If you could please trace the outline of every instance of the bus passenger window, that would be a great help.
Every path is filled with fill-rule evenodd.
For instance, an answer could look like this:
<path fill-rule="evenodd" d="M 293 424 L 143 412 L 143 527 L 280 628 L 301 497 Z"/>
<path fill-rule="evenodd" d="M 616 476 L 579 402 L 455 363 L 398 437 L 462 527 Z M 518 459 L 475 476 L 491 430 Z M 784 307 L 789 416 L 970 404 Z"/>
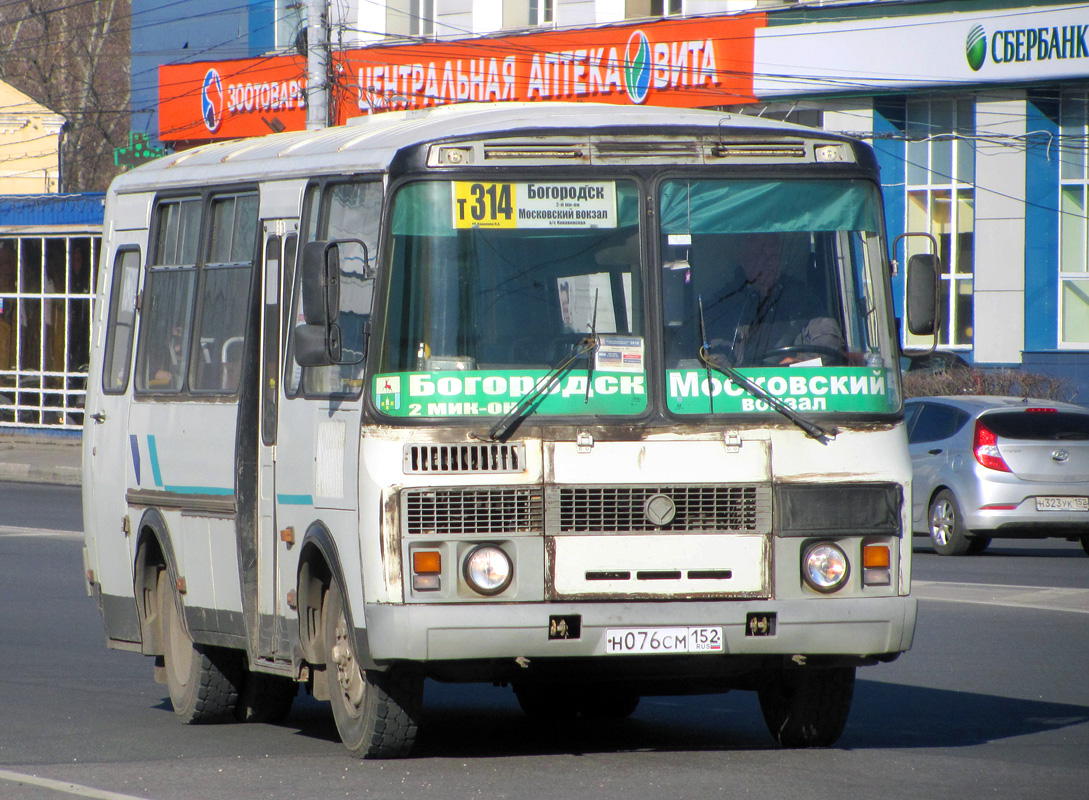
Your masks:
<path fill-rule="evenodd" d="M 136 387 L 138 391 L 161 393 L 181 392 L 187 359 L 195 272 L 191 269 L 177 270 L 150 271 L 147 281 L 142 331 L 137 356 L 137 378 Z"/>
<path fill-rule="evenodd" d="M 140 262 L 140 252 L 136 248 L 117 252 L 111 292 L 109 323 L 104 360 L 103 381 L 103 390 L 108 393 L 122 393 L 127 388 L 135 322 L 135 312 Z"/>
<path fill-rule="evenodd" d="M 212 226 L 209 253 L 202 271 L 199 301 L 197 347 L 193 354 L 190 377 L 190 389 L 196 393 L 232 394 L 237 390 L 240 378 L 247 318 L 250 307 L 250 297 L 258 228 L 258 197 L 254 194 L 214 198 L 211 210 Z"/>
<path fill-rule="evenodd" d="M 203 271 L 200 301 L 201 309 L 198 336 L 199 346 L 193 356 L 190 389 L 195 392 L 234 393 L 238 385 L 252 278 L 252 267 L 208 267 Z"/>

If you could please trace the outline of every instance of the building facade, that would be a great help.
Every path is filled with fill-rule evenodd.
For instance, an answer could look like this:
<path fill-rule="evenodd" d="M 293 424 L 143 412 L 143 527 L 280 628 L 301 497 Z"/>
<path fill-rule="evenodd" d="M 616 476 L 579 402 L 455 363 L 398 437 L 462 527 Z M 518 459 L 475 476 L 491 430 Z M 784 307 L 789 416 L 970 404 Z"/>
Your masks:
<path fill-rule="evenodd" d="M 60 178 L 60 139 L 65 119 L 51 111 L 8 84 L 0 81 L 0 194 L 35 193 L 57 192 Z"/>
<path fill-rule="evenodd" d="M 941 346 L 983 366 L 1018 366 L 1067 378 L 1089 403 L 1089 8 L 1084 3 L 1001 0 L 908 0 L 797 3 L 754 0 L 397 0 L 328 4 L 330 123 L 391 109 L 485 100 L 568 100 L 716 108 L 743 114 L 773 115 L 871 140 L 881 160 L 890 241 L 905 231 L 926 231 L 936 238 L 943 265 Z M 299 52 L 306 9 L 278 0 L 250 3 L 246 58 L 206 58 L 159 70 L 159 136 L 171 147 L 305 127 L 306 60 Z M 909 253 L 901 242 L 892 257 L 902 263 Z M 905 348 L 926 345 L 904 333 Z M 251 48 L 261 43 L 272 48 L 257 55 Z M 902 276 L 897 276 L 897 303 L 902 297 Z"/>
<path fill-rule="evenodd" d="M 0 196 L 0 427 L 45 427 L 78 429 L 82 424 L 91 331 L 92 303 L 100 250 L 105 194 L 99 193 L 72 195 L 34 195 Z"/>

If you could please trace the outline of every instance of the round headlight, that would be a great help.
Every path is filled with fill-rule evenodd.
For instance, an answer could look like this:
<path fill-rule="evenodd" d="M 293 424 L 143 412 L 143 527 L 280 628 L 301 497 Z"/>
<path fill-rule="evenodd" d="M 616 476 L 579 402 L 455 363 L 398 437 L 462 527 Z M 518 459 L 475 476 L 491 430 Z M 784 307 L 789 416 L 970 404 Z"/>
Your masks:
<path fill-rule="evenodd" d="M 511 582 L 513 575 L 513 566 L 510 558 L 503 549 L 495 545 L 481 545 L 470 552 L 464 561 L 464 577 L 472 589 L 483 595 L 496 595 L 505 590 Z"/>
<path fill-rule="evenodd" d="M 817 591 L 825 593 L 834 592 L 843 586 L 849 576 L 849 563 L 844 551 L 834 544 L 826 543 L 819 543 L 809 547 L 805 552 L 802 565 L 803 578 L 806 584 Z"/>

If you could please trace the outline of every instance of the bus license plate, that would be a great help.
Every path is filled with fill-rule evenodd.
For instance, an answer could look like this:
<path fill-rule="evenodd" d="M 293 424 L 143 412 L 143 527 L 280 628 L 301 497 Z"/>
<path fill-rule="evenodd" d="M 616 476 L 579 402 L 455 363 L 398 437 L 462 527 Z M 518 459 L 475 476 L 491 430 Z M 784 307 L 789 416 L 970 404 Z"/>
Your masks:
<path fill-rule="evenodd" d="M 673 627 L 669 628 L 642 628 L 606 629 L 606 654 L 675 654 L 698 653 L 720 653 L 724 651 L 722 629 L 718 627 Z"/>
<path fill-rule="evenodd" d="M 1089 498 L 1085 497 L 1075 497 L 1045 496 L 1036 498 L 1036 507 L 1037 511 L 1074 511 L 1089 512 Z"/>

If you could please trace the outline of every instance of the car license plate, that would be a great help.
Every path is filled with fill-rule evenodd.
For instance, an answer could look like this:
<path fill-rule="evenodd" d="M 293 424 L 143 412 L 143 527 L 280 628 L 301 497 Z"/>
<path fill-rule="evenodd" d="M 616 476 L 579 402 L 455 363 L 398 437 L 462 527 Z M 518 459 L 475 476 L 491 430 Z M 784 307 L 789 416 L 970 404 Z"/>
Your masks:
<path fill-rule="evenodd" d="M 672 627 L 668 628 L 630 628 L 606 630 L 606 654 L 667 654 L 690 653 L 720 653 L 724 651 L 722 629 L 718 627 Z"/>
<path fill-rule="evenodd" d="M 1036 498 L 1036 507 L 1037 511 L 1072 511 L 1089 512 L 1089 497 L 1075 497 L 1045 496 Z"/>

